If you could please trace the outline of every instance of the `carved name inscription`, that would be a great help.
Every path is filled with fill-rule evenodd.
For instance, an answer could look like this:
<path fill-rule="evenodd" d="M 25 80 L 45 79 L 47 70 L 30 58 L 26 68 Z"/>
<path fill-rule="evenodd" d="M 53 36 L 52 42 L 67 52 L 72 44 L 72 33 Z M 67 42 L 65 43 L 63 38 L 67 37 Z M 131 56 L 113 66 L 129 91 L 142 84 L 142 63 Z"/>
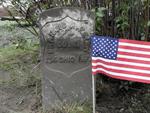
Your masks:
<path fill-rule="evenodd" d="M 49 31 L 47 39 L 47 55 L 46 60 L 45 62 L 49 64 L 56 63 L 72 63 L 70 64 L 77 63 L 89 63 L 90 61 L 90 41 L 89 37 L 86 36 L 85 28 L 84 27 L 78 28 L 76 28 L 75 23 L 70 26 L 67 26 L 66 23 L 63 22 L 58 24 L 56 23 L 53 31 Z M 80 53 L 76 54 L 68 54 L 67 51 L 80 51 Z M 66 54 L 64 55 L 56 55 L 55 52 L 56 54 L 59 50 L 59 53 L 64 52 L 64 54 L 66 50 Z M 79 34 L 74 36 L 75 33 L 73 32 L 78 32 L 76 33 Z M 86 22 L 83 23 L 86 24 Z M 72 31 L 72 32 L 69 31 L 73 30 Z"/>

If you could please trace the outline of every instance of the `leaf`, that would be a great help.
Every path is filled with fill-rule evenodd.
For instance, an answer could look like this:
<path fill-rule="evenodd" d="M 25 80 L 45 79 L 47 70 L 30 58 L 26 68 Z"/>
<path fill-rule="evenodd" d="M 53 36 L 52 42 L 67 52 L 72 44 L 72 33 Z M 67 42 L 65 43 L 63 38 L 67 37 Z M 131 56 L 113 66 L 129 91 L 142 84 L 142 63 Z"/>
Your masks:
<path fill-rule="evenodd" d="M 96 11 L 94 7 L 93 9 L 90 10 L 93 12 L 95 12 Z"/>
<path fill-rule="evenodd" d="M 150 27 L 150 21 L 148 21 L 147 24 L 148 27 Z"/>
<path fill-rule="evenodd" d="M 107 9 L 104 7 L 100 7 L 99 6 L 98 11 L 103 11 Z"/>
<path fill-rule="evenodd" d="M 117 24 L 117 28 L 118 28 L 122 25 L 119 24 Z"/>
<path fill-rule="evenodd" d="M 102 17 L 105 15 L 101 12 L 97 12 L 96 15 L 96 16 L 101 18 Z"/>
<path fill-rule="evenodd" d="M 99 7 L 97 11 L 96 12 L 96 16 L 101 18 L 104 17 L 104 10 L 105 10 L 107 9 L 103 7 Z"/>

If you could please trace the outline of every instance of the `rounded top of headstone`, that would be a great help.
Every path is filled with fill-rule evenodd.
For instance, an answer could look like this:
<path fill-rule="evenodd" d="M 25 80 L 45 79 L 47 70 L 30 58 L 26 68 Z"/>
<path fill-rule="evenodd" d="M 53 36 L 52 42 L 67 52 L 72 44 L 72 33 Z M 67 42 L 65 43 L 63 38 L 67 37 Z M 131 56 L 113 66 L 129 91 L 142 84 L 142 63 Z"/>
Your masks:
<path fill-rule="evenodd" d="M 84 20 L 89 20 L 91 18 L 92 20 L 94 16 L 92 12 L 81 8 L 71 7 L 59 7 L 61 8 L 56 7 L 58 8 L 53 8 L 43 12 L 39 17 L 38 22 L 39 27 L 43 26 L 44 25 L 48 22 L 53 22 L 60 21 L 60 20 L 65 18 L 68 17 L 77 21 Z"/>

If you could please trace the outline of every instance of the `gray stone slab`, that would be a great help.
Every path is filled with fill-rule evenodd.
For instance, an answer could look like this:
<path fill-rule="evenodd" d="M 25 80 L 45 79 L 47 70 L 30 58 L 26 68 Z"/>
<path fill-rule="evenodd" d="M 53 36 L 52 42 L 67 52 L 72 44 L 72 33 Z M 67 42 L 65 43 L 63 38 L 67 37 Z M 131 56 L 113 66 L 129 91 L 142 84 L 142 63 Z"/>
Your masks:
<path fill-rule="evenodd" d="M 94 31 L 94 14 L 88 11 L 82 9 L 74 8 L 56 8 L 44 12 L 40 15 L 38 23 L 39 23 L 40 32 L 41 48 L 41 52 L 42 66 L 41 64 L 43 79 L 43 104 L 45 109 L 50 109 L 54 107 L 59 107 L 64 104 L 69 104 L 79 102 L 77 103 L 82 103 L 86 102 L 92 104 L 92 84 L 91 65 L 90 60 L 91 62 L 90 53 L 90 37 Z"/>

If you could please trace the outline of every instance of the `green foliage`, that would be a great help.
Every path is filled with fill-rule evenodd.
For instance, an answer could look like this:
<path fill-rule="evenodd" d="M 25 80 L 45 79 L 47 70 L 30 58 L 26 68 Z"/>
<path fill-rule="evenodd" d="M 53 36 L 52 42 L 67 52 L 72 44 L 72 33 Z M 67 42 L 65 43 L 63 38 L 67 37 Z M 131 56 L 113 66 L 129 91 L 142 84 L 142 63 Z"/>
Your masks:
<path fill-rule="evenodd" d="M 123 3 L 120 5 L 119 6 L 117 9 L 119 10 L 120 15 L 118 17 L 117 16 L 115 20 L 117 29 L 118 29 L 118 31 L 122 32 L 125 38 L 125 32 L 128 28 L 129 26 L 129 22 L 128 18 L 129 20 L 128 16 L 128 12 L 130 7 L 129 4 Z"/>
<path fill-rule="evenodd" d="M 16 22 L 11 22 L 7 21 L 3 22 L 1 20 L 0 25 L 1 29 L 7 30 L 6 33 L 7 31 L 10 32 L 14 30 L 16 26 Z M 5 32 L 0 32 L 0 35 L 2 33 L 3 34 Z"/>
<path fill-rule="evenodd" d="M 104 15 L 104 11 L 107 9 L 103 7 L 98 7 L 100 8 L 95 8 L 93 11 L 95 12 L 96 18 L 95 17 L 96 21 L 95 25 L 96 29 L 96 32 L 100 32 L 101 31 L 101 27 L 103 24 L 103 18 L 105 14 Z"/>
<path fill-rule="evenodd" d="M 150 21 L 148 21 L 147 24 L 148 27 L 150 27 Z"/>
<path fill-rule="evenodd" d="M 39 43 L 36 37 L 37 36 L 32 35 L 32 33 L 26 30 L 26 28 L 31 29 L 33 28 L 30 27 L 26 27 L 24 21 L 23 23 L 22 21 L 22 25 L 24 25 L 25 27 L 23 27 L 19 26 L 16 22 L 6 21 L 1 21 L 0 24 L 0 38 L 8 40 L 8 45 L 11 45 L 12 44 L 17 46 L 15 47 L 19 46 L 19 47 L 24 45 L 27 50 L 28 46 L 31 46 L 35 44 Z"/>
<path fill-rule="evenodd" d="M 20 48 L 17 49 L 15 46 L 11 46 L 13 47 L 8 47 L 0 49 L 0 69 L 4 70 L 10 73 L 11 79 L 11 80 L 7 82 L 12 85 L 14 85 L 12 84 L 20 86 L 25 85 L 29 85 L 29 81 L 30 81 L 34 74 L 32 73 L 30 72 L 32 72 L 33 64 L 37 64 L 37 60 L 38 52 L 36 52 L 37 48 L 36 46 L 34 47 L 30 47 L 30 49 L 26 50 L 24 50 Z M 32 80 L 31 84 L 33 82 L 33 78 Z M 38 77 L 40 76 L 35 75 Z"/>
<path fill-rule="evenodd" d="M 8 84 L 22 86 L 22 85 L 24 86 L 33 84 L 38 80 L 40 79 L 39 75 L 39 71 L 38 73 L 33 73 L 32 70 L 35 67 L 33 66 L 38 64 L 38 58 L 39 50 L 38 52 L 39 44 L 38 40 L 35 40 L 34 36 L 29 32 L 26 31 L 25 28 L 21 28 L 14 22 L 5 21 L 0 23 L 0 37 L 1 39 L 5 38 L 9 40 L 10 40 L 6 46 L 0 48 L 0 69 L 6 71 L 10 73 L 11 80 L 5 82 Z M 2 85 L 4 82 L 5 81 L 1 81 Z M 13 29 L 12 27 L 13 25 Z"/>
<path fill-rule="evenodd" d="M 51 113 L 92 113 L 92 107 L 91 106 L 86 103 L 88 102 L 84 102 L 87 104 L 80 104 L 75 102 L 73 103 L 68 105 L 67 103 L 67 105 L 63 105 L 63 107 L 62 108 L 58 108 L 54 109 Z M 50 113 L 48 112 L 42 112 L 45 113 Z"/>

